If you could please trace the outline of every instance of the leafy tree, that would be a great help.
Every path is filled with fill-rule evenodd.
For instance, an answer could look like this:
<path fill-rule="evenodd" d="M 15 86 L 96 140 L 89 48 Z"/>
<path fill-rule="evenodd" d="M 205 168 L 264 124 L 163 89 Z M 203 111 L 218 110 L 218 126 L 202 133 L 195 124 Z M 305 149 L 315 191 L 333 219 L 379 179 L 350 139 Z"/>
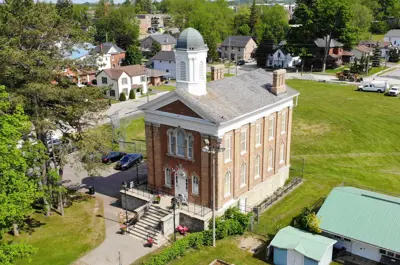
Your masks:
<path fill-rule="evenodd" d="M 39 197 L 38 188 L 38 180 L 27 175 L 29 169 L 24 155 L 28 155 L 21 150 L 18 146 L 22 137 L 28 133 L 31 125 L 28 118 L 24 113 L 21 105 L 19 103 L 16 107 L 12 107 L 9 99 L 9 95 L 5 90 L 5 86 L 0 86 L 0 177 L 0 236 L 14 226 L 14 234 L 18 235 L 17 225 L 21 224 L 27 215 L 33 212 L 32 203 Z"/>
<path fill-rule="evenodd" d="M 240 26 L 237 31 L 237 35 L 247 36 L 251 35 L 251 30 L 249 26 L 247 25 L 249 24 L 244 24 Z"/>
<path fill-rule="evenodd" d="M 261 39 L 259 35 L 257 39 L 267 40 L 271 40 L 275 44 L 279 44 L 283 40 L 285 40 L 289 27 L 287 16 L 287 14 L 283 7 L 279 5 L 274 5 L 272 6 L 267 6 L 263 8 L 263 14 L 260 21 L 263 25 L 264 30 L 261 36 Z"/>
<path fill-rule="evenodd" d="M 135 99 L 136 98 L 136 94 L 134 89 L 131 89 L 129 95 L 129 99 Z"/>
<path fill-rule="evenodd" d="M 238 8 L 237 12 L 234 16 L 234 28 L 237 29 L 241 28 L 242 26 L 247 25 L 250 29 L 250 33 L 251 31 L 251 29 L 249 24 L 250 20 L 250 8 L 247 6 L 242 6 Z"/>
<path fill-rule="evenodd" d="M 127 100 L 126 96 L 124 92 L 121 92 L 119 97 L 119 101 L 126 101 Z"/>
<path fill-rule="evenodd" d="M 138 46 L 136 45 L 130 45 L 126 51 L 126 54 L 124 62 L 125 65 L 130 65 L 141 64 L 142 58 L 143 58 L 142 53 Z"/>
<path fill-rule="evenodd" d="M 72 0 L 57 0 L 56 7 L 58 14 L 62 17 L 66 18 L 70 18 L 73 14 L 73 7 Z"/>
<path fill-rule="evenodd" d="M 389 61 L 392 62 L 399 62 L 400 60 L 400 53 L 398 49 L 399 48 L 392 48 L 391 50 L 390 48 L 389 55 Z"/>
<path fill-rule="evenodd" d="M 98 42 L 104 42 L 109 41 L 114 42 L 121 48 L 125 50 L 131 45 L 137 42 L 139 35 L 139 28 L 135 13 L 134 6 L 123 5 L 117 8 L 111 6 L 108 12 L 108 16 L 103 16 L 96 20 L 95 25 L 96 29 L 95 40 Z"/>
<path fill-rule="evenodd" d="M 72 16 L 73 20 L 79 22 L 79 23 L 81 26 L 86 28 L 90 26 L 92 22 L 87 13 L 89 10 L 88 6 L 86 5 L 78 4 L 74 4 L 73 7 L 73 11 Z"/>
<path fill-rule="evenodd" d="M 295 227 L 302 230 L 317 234 L 321 233 L 322 231 L 319 226 L 320 225 L 320 221 L 315 213 L 314 209 L 310 207 L 305 207 L 299 215 L 293 219 L 292 224 Z"/>
<path fill-rule="evenodd" d="M 158 42 L 154 41 L 153 40 L 152 46 L 149 53 L 149 58 L 153 57 L 154 56 L 160 51 L 161 51 L 161 46 Z"/>
<path fill-rule="evenodd" d="M 357 38 L 356 41 L 358 42 L 365 39 L 370 39 L 370 30 L 372 23 L 374 19 L 371 10 L 365 6 L 360 4 L 356 2 L 352 2 L 351 7 L 351 16 L 350 25 L 356 30 L 356 34 L 355 34 Z"/>
<path fill-rule="evenodd" d="M 141 12 L 142 13 L 151 13 L 153 8 L 152 1 L 153 0 L 136 0 L 135 3 L 135 9 L 137 13 Z"/>
<path fill-rule="evenodd" d="M 13 265 L 15 260 L 18 259 L 30 257 L 31 255 L 35 254 L 37 250 L 33 247 L 32 246 L 25 243 L 12 244 L 0 243 L 0 264 L 5 265 Z"/>
<path fill-rule="evenodd" d="M 352 15 L 350 6 L 347 2 L 339 0 L 318 0 L 314 1 L 306 0 L 297 0 L 297 6 L 294 12 L 293 22 L 296 24 L 301 25 L 297 30 L 290 31 L 291 33 L 296 32 L 297 38 L 288 38 L 292 40 L 296 39 L 298 43 L 305 43 L 305 40 L 311 41 L 317 38 L 325 38 L 326 41 L 325 50 L 322 63 L 322 71 L 324 72 L 326 68 L 326 63 L 331 40 L 336 39 L 343 42 L 346 46 L 350 46 L 355 42 L 357 30 L 351 23 Z"/>

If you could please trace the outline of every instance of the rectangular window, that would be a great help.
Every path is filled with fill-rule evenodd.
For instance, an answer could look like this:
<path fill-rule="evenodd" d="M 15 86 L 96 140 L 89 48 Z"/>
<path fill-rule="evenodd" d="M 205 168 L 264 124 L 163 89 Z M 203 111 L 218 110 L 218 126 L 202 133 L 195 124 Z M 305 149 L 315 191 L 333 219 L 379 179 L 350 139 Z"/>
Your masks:
<path fill-rule="evenodd" d="M 280 163 L 284 163 L 285 161 L 285 145 L 283 142 L 280 147 Z"/>
<path fill-rule="evenodd" d="M 379 252 L 381 254 L 386 254 L 386 250 L 380 249 Z"/>
<path fill-rule="evenodd" d="M 231 176 L 230 172 L 227 172 L 225 175 L 225 184 L 224 189 L 225 197 L 230 195 L 231 193 Z"/>
<path fill-rule="evenodd" d="M 111 97 L 115 97 L 115 90 L 110 90 L 110 95 Z"/>
<path fill-rule="evenodd" d="M 102 77 L 102 84 L 107 84 L 107 77 Z"/>
<path fill-rule="evenodd" d="M 225 47 L 225 51 L 227 51 L 227 47 Z"/>
<path fill-rule="evenodd" d="M 396 254 L 395 257 L 398 259 L 400 259 L 400 254 Z"/>
<path fill-rule="evenodd" d="M 256 127 L 256 146 L 262 145 L 261 144 L 261 131 L 262 127 L 261 124 L 257 124 Z"/>
<path fill-rule="evenodd" d="M 241 188 L 242 187 L 246 185 L 247 179 L 246 181 L 247 177 L 246 179 L 247 170 L 247 166 L 244 162 L 241 167 L 240 183 Z"/>
<path fill-rule="evenodd" d="M 176 146 L 175 139 L 176 139 L 173 133 L 171 132 L 169 135 L 170 148 L 169 152 L 170 150 L 170 154 L 175 154 Z"/>
<path fill-rule="evenodd" d="M 183 156 L 185 156 L 185 138 L 183 133 L 182 132 L 178 132 L 177 135 L 177 154 Z"/>
<path fill-rule="evenodd" d="M 269 139 L 273 139 L 275 134 L 275 117 L 272 117 L 269 121 L 268 135 Z"/>
<path fill-rule="evenodd" d="M 166 168 L 165 171 L 165 185 L 169 187 L 171 187 L 171 170 L 168 168 Z"/>
<path fill-rule="evenodd" d="M 394 257 L 394 253 L 393 252 L 389 252 L 389 250 L 386 255 L 390 257 Z"/>
<path fill-rule="evenodd" d="M 232 135 L 231 137 L 230 135 L 226 137 L 224 143 L 225 150 L 224 153 L 224 157 L 225 161 L 230 161 L 231 159 L 231 143 Z"/>
<path fill-rule="evenodd" d="M 197 176 L 193 176 L 192 179 L 192 193 L 198 195 L 199 193 L 199 180 Z"/>
<path fill-rule="evenodd" d="M 126 85 L 127 83 L 127 78 L 122 78 L 121 82 L 122 80 L 122 85 Z"/>
<path fill-rule="evenodd" d="M 146 76 L 141 76 L 141 80 L 142 84 L 144 82 L 146 82 Z"/>
<path fill-rule="evenodd" d="M 255 160 L 255 174 L 254 172 L 255 176 L 253 177 L 257 178 L 260 177 L 260 156 L 257 156 Z"/>
<path fill-rule="evenodd" d="M 188 136 L 188 158 L 193 158 L 193 138 L 192 136 Z"/>
<path fill-rule="evenodd" d="M 241 133 L 241 152 L 246 152 L 247 150 L 247 130 L 243 130 Z"/>
<path fill-rule="evenodd" d="M 281 134 L 285 133 L 286 131 L 286 125 L 287 113 L 285 112 L 282 113 L 281 122 Z"/>
<path fill-rule="evenodd" d="M 273 165 L 274 155 L 272 147 L 269 151 L 268 156 L 268 171 L 272 170 L 273 169 Z"/>

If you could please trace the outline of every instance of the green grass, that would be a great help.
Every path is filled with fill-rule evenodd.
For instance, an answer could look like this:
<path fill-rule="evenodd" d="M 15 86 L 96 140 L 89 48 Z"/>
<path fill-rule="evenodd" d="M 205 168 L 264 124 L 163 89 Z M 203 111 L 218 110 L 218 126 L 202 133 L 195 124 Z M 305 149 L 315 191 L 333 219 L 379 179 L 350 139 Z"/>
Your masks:
<path fill-rule="evenodd" d="M 113 104 L 119 103 L 119 101 L 115 99 L 110 99 L 112 105 Z"/>
<path fill-rule="evenodd" d="M 174 86 L 162 85 L 158 85 L 160 86 L 154 86 L 150 87 L 154 90 L 161 91 L 171 91 L 175 90 L 176 87 Z"/>
<path fill-rule="evenodd" d="M 126 125 L 126 138 L 128 141 L 133 140 L 145 140 L 145 130 L 144 117 L 139 117 L 141 118 L 134 119 L 130 119 L 122 120 L 121 123 L 121 128 L 124 128 Z"/>
<path fill-rule="evenodd" d="M 343 67 L 339 67 L 334 69 L 326 69 L 325 73 L 328 74 L 336 75 L 336 73 L 341 72 L 342 72 L 344 68 L 346 68 L 345 66 L 341 66 Z"/>
<path fill-rule="evenodd" d="M 65 209 L 65 216 L 63 217 L 56 214 L 50 217 L 44 217 L 43 214 L 34 214 L 33 218 L 43 224 L 35 229 L 34 227 L 34 232 L 30 235 L 26 232 L 22 232 L 19 238 L 14 238 L 6 234 L 4 241 L 14 240 L 14 242 L 25 241 L 38 249 L 37 254 L 32 257 L 30 262 L 26 259 L 16 261 L 15 265 L 23 265 L 27 264 L 34 265 L 65 265 L 69 264 L 99 245 L 105 239 L 105 232 L 104 219 L 96 216 L 98 214 L 103 214 L 103 204 L 98 200 L 98 212 L 94 212 L 96 199 L 89 199 L 88 201 L 76 202 L 70 207 Z"/>
<path fill-rule="evenodd" d="M 385 70 L 386 68 L 387 70 L 387 67 L 381 66 L 379 67 L 373 67 L 369 70 L 368 75 L 368 76 L 373 75 L 377 73 Z"/>
<path fill-rule="evenodd" d="M 384 35 L 382 34 L 374 34 L 371 36 L 371 40 L 376 41 L 383 41 L 384 37 Z"/>

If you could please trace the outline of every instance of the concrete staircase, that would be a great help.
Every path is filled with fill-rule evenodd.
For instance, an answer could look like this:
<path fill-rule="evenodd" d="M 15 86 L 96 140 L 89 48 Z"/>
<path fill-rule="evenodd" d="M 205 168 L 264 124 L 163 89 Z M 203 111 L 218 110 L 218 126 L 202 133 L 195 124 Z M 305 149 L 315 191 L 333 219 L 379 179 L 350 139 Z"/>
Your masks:
<path fill-rule="evenodd" d="M 163 237 L 159 229 L 159 224 L 161 219 L 171 213 L 170 212 L 157 206 L 152 205 L 140 219 L 137 223 L 128 229 L 128 233 L 137 238 L 146 241 L 148 237 L 152 237 L 155 244 L 160 245 L 166 241 L 167 239 Z"/>

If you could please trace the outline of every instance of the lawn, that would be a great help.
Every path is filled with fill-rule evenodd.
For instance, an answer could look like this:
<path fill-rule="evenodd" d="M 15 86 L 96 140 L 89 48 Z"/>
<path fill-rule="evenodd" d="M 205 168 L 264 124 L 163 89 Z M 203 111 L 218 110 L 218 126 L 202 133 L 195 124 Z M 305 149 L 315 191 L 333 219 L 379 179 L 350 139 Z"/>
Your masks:
<path fill-rule="evenodd" d="M 376 41 L 383 41 L 384 39 L 384 35 L 382 34 L 374 34 L 371 36 L 371 40 Z"/>
<path fill-rule="evenodd" d="M 70 207 L 65 209 L 65 216 L 62 217 L 55 213 L 50 217 L 46 217 L 41 214 L 34 214 L 33 218 L 42 224 L 30 234 L 26 232 L 22 232 L 19 238 L 14 238 L 8 235 L 4 237 L 4 241 L 13 240 L 16 242 L 21 241 L 25 241 L 38 249 L 37 254 L 32 257 L 30 262 L 26 259 L 20 260 L 15 263 L 17 265 L 23 265 L 27 264 L 34 265 L 67 265 L 76 260 L 80 257 L 100 244 L 105 239 L 105 232 L 104 219 L 95 216 L 98 214 L 102 215 L 103 209 L 103 205 L 99 199 L 96 204 L 96 199 L 90 199 L 80 202 L 76 202 Z M 94 211 L 96 207 L 98 211 Z"/>
<path fill-rule="evenodd" d="M 376 74 L 379 72 L 384 71 L 386 68 L 387 70 L 387 67 L 381 66 L 379 67 L 373 67 L 369 70 L 368 75 L 368 76 Z"/>
<path fill-rule="evenodd" d="M 345 66 L 341 66 L 343 67 L 339 67 L 334 69 L 326 69 L 325 74 L 337 75 L 336 74 L 336 73 L 341 72 L 345 69 L 343 68 L 347 68 Z M 322 72 L 321 74 L 323 74 Z"/>
<path fill-rule="evenodd" d="M 174 85 L 172 86 L 164 85 L 160 85 L 158 86 L 152 86 L 151 88 L 152 90 L 163 91 L 171 91 L 175 90 L 176 87 Z"/>

